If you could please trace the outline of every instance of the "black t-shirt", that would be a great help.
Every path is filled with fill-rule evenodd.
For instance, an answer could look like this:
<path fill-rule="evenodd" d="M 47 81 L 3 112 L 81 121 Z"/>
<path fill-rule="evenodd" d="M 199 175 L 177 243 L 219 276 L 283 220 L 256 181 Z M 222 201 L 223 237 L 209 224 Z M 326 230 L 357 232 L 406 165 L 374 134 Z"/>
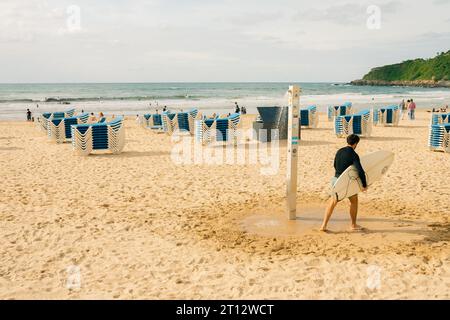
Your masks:
<path fill-rule="evenodd" d="M 367 184 L 365 173 L 361 165 L 359 156 L 352 147 L 348 146 L 338 150 L 335 157 L 334 163 L 335 173 L 335 177 L 339 177 L 346 169 L 352 165 L 354 165 L 358 171 L 359 176 L 361 180 L 363 187 L 366 188 Z"/>

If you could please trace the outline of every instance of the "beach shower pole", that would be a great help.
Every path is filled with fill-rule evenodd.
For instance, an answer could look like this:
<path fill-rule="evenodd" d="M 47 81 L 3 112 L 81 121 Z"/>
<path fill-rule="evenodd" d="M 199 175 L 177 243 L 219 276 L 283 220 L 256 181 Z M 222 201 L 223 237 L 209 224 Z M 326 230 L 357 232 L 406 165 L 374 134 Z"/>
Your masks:
<path fill-rule="evenodd" d="M 299 128 L 300 124 L 299 117 L 300 95 L 301 91 L 299 86 L 294 85 L 289 87 L 288 93 L 289 97 L 288 112 L 289 110 L 288 124 L 287 167 L 287 209 L 289 220 L 296 220 L 297 178 L 298 153 L 299 133 Z"/>

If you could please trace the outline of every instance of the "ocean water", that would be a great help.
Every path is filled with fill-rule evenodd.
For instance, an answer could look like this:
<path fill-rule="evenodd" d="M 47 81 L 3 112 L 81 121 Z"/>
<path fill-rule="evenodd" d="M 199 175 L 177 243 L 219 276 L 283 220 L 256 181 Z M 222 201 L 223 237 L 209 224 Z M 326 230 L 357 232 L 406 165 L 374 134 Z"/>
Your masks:
<path fill-rule="evenodd" d="M 239 106 L 245 106 L 248 113 L 256 113 L 256 107 L 261 106 L 286 105 L 288 99 L 286 93 L 290 84 L 298 84 L 302 90 L 301 102 L 303 106 L 314 104 L 318 106 L 320 111 L 325 111 L 329 105 L 334 105 L 349 101 L 358 109 L 397 104 L 403 99 L 414 98 L 419 108 L 439 107 L 450 103 L 450 89 L 439 89 L 404 87 L 385 87 L 353 86 L 341 83 L 112 83 L 110 84 L 0 84 L 0 120 L 17 119 L 24 119 L 27 107 L 35 114 L 50 111 L 64 110 L 68 108 L 75 108 L 79 111 L 93 112 L 97 113 L 101 111 L 107 115 L 131 115 L 147 113 L 166 106 L 171 110 L 176 111 L 197 108 L 206 113 L 226 113 L 234 111 L 234 102 L 238 102 Z"/>

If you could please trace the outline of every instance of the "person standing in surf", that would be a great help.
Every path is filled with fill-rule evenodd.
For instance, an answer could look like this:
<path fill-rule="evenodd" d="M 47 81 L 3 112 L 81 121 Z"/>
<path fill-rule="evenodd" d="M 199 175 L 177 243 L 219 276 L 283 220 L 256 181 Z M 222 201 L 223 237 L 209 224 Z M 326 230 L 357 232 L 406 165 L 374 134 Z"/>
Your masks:
<path fill-rule="evenodd" d="M 406 106 L 405 107 L 408 114 L 408 118 L 410 118 L 409 106 L 411 102 L 409 99 L 408 99 L 406 103 Z"/>
<path fill-rule="evenodd" d="M 352 165 L 356 167 L 359 177 L 361 180 L 363 189 L 362 190 L 363 192 L 367 191 L 367 185 L 366 176 L 361 164 L 359 157 L 355 150 L 360 140 L 359 136 L 352 134 L 347 137 L 347 146 L 342 148 L 337 151 L 334 161 L 335 175 L 332 179 L 331 186 L 333 187 L 339 177 L 346 169 Z M 349 197 L 350 203 L 351 231 L 357 231 L 364 229 L 356 223 L 358 211 L 358 194 Z M 325 213 L 324 219 L 320 231 L 326 232 L 328 223 L 338 202 L 335 196 L 333 194 L 328 203 Z"/>
<path fill-rule="evenodd" d="M 401 119 L 403 120 L 405 115 L 407 112 L 406 104 L 404 99 L 403 98 L 399 105 L 399 109 L 401 110 Z"/>
<path fill-rule="evenodd" d="M 410 118 L 410 120 L 415 120 L 415 113 L 416 105 L 412 98 L 410 101 L 410 102 L 409 106 L 408 106 Z"/>

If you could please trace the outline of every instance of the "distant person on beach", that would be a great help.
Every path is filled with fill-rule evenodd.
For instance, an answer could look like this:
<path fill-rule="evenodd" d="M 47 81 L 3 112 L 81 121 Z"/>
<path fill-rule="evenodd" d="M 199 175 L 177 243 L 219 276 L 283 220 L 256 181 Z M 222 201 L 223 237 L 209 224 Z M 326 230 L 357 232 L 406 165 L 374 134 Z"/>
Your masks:
<path fill-rule="evenodd" d="M 347 137 L 347 146 L 342 148 L 337 151 L 334 161 L 335 175 L 332 179 L 331 184 L 333 187 L 339 177 L 346 169 L 353 164 L 356 168 L 363 187 L 362 192 L 367 191 L 367 184 L 365 172 L 361 165 L 359 157 L 355 150 L 361 138 L 353 134 Z M 358 211 L 358 194 L 357 194 L 349 198 L 350 202 L 351 230 L 356 231 L 364 229 L 356 223 Z M 336 198 L 333 195 L 330 199 L 326 209 L 324 219 L 320 231 L 326 232 L 328 223 L 338 202 Z"/>
<path fill-rule="evenodd" d="M 32 119 L 32 114 L 30 110 L 31 109 L 27 109 L 27 113 L 26 111 L 27 117 L 27 121 L 31 121 Z"/>
<path fill-rule="evenodd" d="M 246 108 L 243 106 L 241 109 L 241 112 L 244 116 L 246 113 Z"/>
<path fill-rule="evenodd" d="M 163 112 L 166 112 L 167 110 L 167 106 L 164 106 L 163 108 Z"/>
<path fill-rule="evenodd" d="M 97 119 L 94 114 L 95 113 L 91 113 L 89 118 L 89 122 L 93 123 L 97 122 Z"/>
<path fill-rule="evenodd" d="M 415 120 L 415 113 L 416 105 L 412 98 L 408 106 L 410 118 L 410 120 Z"/>
<path fill-rule="evenodd" d="M 441 108 L 441 110 L 440 108 L 441 112 L 446 113 L 448 110 L 448 105 L 446 105 L 446 106 Z"/>
<path fill-rule="evenodd" d="M 404 116 L 407 111 L 405 101 L 403 98 L 399 105 L 400 111 L 401 109 L 401 114 L 402 114 L 401 118 L 404 119 Z"/>
<path fill-rule="evenodd" d="M 410 100 L 408 99 L 405 105 L 406 111 L 408 115 L 408 118 L 410 118 L 409 108 Z"/>
<path fill-rule="evenodd" d="M 240 111 L 240 107 L 239 107 L 237 102 L 235 102 L 235 113 L 240 113 L 241 109 Z"/>

